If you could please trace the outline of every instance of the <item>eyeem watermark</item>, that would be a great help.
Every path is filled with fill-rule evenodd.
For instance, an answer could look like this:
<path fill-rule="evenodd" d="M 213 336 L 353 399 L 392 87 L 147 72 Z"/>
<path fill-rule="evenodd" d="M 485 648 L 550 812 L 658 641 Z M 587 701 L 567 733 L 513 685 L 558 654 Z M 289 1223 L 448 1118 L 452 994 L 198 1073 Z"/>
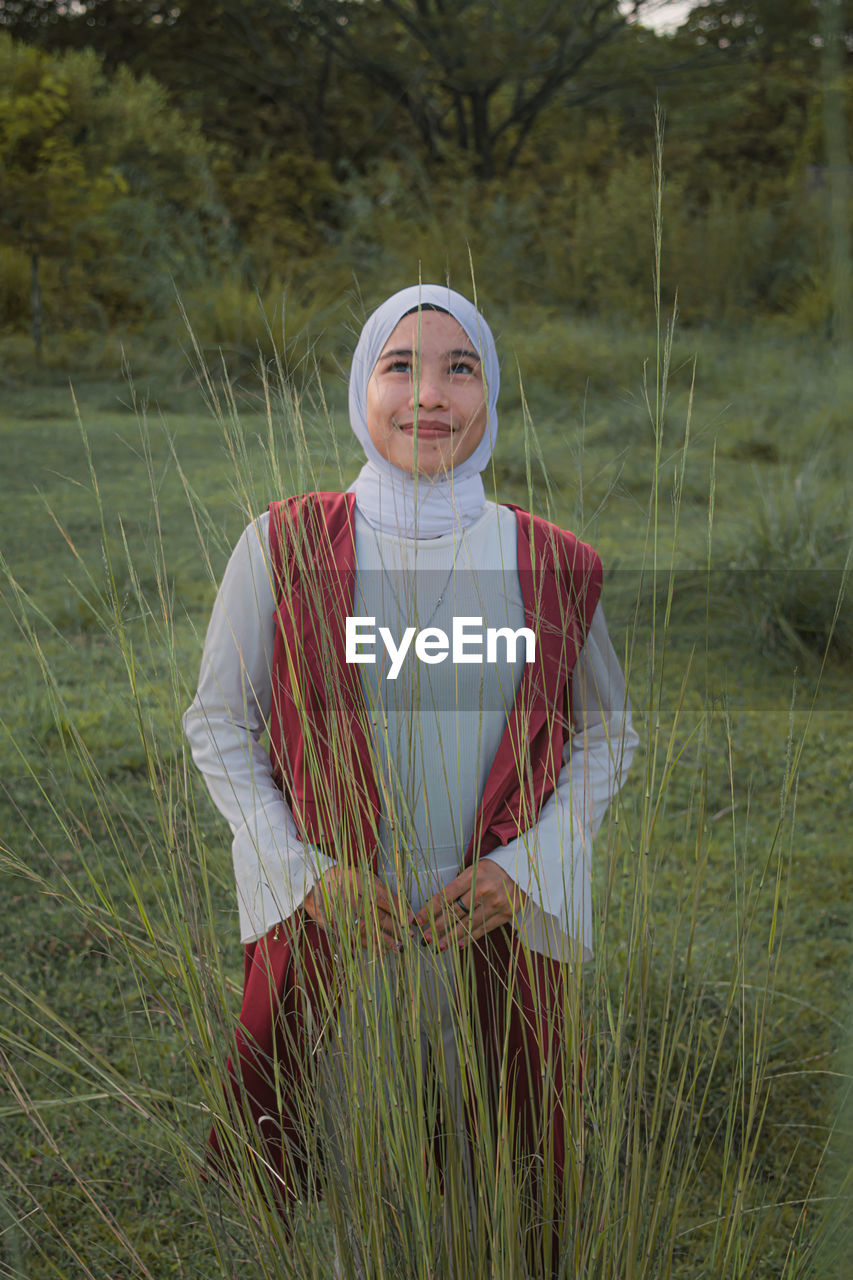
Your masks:
<path fill-rule="evenodd" d="M 504 644 L 504 659 L 509 663 L 515 663 L 519 639 L 523 639 L 525 646 L 525 663 L 535 663 L 536 640 L 534 630 L 524 627 L 517 629 L 483 627 L 483 619 L 479 616 L 453 617 L 452 638 L 440 627 L 428 627 L 419 631 L 414 627 L 406 627 L 398 646 L 388 627 L 378 627 L 378 634 L 391 660 L 386 679 L 396 680 L 413 642 L 416 657 L 424 663 L 435 664 L 445 661 L 449 655 L 453 663 L 498 663 L 498 641 Z M 348 616 L 346 620 L 345 641 L 346 663 L 374 664 L 376 640 L 375 616 Z M 483 652 L 485 639 L 485 659 Z"/>

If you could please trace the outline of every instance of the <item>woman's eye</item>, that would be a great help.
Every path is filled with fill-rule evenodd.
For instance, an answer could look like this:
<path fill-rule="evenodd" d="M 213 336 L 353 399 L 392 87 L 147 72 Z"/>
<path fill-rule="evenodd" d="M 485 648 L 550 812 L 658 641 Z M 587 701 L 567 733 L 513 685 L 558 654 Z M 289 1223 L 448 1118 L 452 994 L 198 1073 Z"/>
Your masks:
<path fill-rule="evenodd" d="M 388 372 L 397 373 L 411 373 L 411 362 L 405 359 L 395 359 L 388 365 Z"/>
<path fill-rule="evenodd" d="M 456 361 L 450 367 L 450 371 L 451 375 L 460 374 L 472 374 L 474 371 L 473 365 L 465 361 Z"/>

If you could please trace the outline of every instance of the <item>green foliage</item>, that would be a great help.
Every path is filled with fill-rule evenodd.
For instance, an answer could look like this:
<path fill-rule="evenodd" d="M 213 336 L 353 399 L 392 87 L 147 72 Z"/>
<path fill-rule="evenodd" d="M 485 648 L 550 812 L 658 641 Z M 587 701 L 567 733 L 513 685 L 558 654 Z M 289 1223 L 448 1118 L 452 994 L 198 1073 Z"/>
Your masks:
<path fill-rule="evenodd" d="M 99 148 L 79 146 L 78 135 L 87 127 L 92 112 L 86 103 L 97 96 L 100 81 L 97 56 L 91 50 L 71 59 L 51 60 L 32 49 L 17 45 L 4 33 L 0 39 L 0 162 L 2 166 L 2 224 L 5 235 L 28 251 L 45 250 L 67 253 L 77 224 L 85 214 L 96 218 L 123 187 L 122 177 Z"/>
<path fill-rule="evenodd" d="M 279 352 L 285 370 L 299 384 L 313 377 L 317 365 L 330 372 L 340 368 L 339 360 L 346 357 L 337 335 L 328 333 L 339 325 L 353 283 L 344 263 L 295 286 L 291 282 L 272 275 L 263 290 L 254 287 L 239 270 L 224 271 L 214 283 L 186 291 L 182 296 L 182 308 L 203 357 L 239 378 Z M 170 327 L 173 333 L 186 341 L 186 323 L 177 319 Z"/>
<path fill-rule="evenodd" d="M 313 0 L 284 5 L 271 0 L 186 0 L 178 8 L 152 2 L 136 14 L 126 0 L 86 0 L 81 6 L 47 5 L 53 22 L 40 22 L 10 8 L 16 32 L 51 41 L 77 41 L 88 32 L 110 53 L 111 65 L 130 59 L 188 91 L 187 63 L 204 77 L 209 120 L 222 120 L 221 84 L 228 81 L 242 107 L 274 118 L 290 137 L 299 123 L 316 158 L 328 154 L 344 160 L 352 158 L 352 100 L 358 101 L 367 117 L 368 135 L 406 116 L 409 131 L 432 160 L 441 160 L 449 146 L 460 148 L 482 179 L 510 171 L 537 117 L 562 93 L 585 98 L 596 93 L 596 81 L 586 75 L 586 63 L 595 62 L 602 47 L 627 33 L 626 17 L 638 4 L 577 0 L 570 11 L 541 0 L 460 0 L 451 23 L 443 4 L 434 0 L 370 0 L 366 3 Z M 347 103 L 336 102 L 335 80 L 347 81 Z M 234 121 L 228 133 L 252 128 Z"/>
<path fill-rule="evenodd" d="M 29 303 L 30 279 L 30 261 L 25 251 L 19 247 L 7 244 L 0 244 L 0 317 L 25 316 Z"/>
<path fill-rule="evenodd" d="M 181 6 L 90 0 L 81 7 L 25 0 L 2 9 L 10 29 L 41 47 L 3 41 L 0 101 L 0 173 L 5 213 L 0 219 L 0 322 L 23 329 L 30 303 L 22 256 L 36 249 L 49 328 L 174 330 L 174 281 L 192 304 L 205 342 L 246 350 L 264 331 L 250 314 L 257 289 L 268 312 L 283 289 L 291 311 L 310 311 L 320 278 L 356 282 L 367 297 L 418 277 L 468 279 L 470 247 L 484 293 L 505 309 L 526 299 L 533 282 L 540 302 L 627 322 L 648 314 L 651 205 L 647 172 L 653 102 L 659 95 L 668 111 L 668 190 L 671 212 L 666 234 L 663 292 L 689 325 L 744 324 L 754 317 L 777 316 L 794 332 L 833 332 L 839 310 L 838 247 L 849 242 L 849 219 L 837 180 L 828 181 L 821 60 L 814 39 L 819 16 L 806 2 L 704 5 L 677 36 L 665 39 L 626 24 L 611 5 L 573 7 L 465 4 L 448 28 L 435 4 L 341 4 L 330 0 L 283 6 L 270 0 L 189 0 Z"/>
<path fill-rule="evenodd" d="M 682 38 L 697 40 L 704 44 L 712 44 L 723 50 L 745 50 L 768 60 L 779 53 L 796 56 L 804 62 L 814 59 L 821 29 L 820 9 L 824 2 L 837 6 L 846 30 L 853 32 L 853 6 L 845 0 L 765 0 L 703 0 L 695 5 L 683 28 Z"/>
<path fill-rule="evenodd" d="M 223 211 L 217 206 L 208 168 L 208 149 L 198 129 L 169 104 L 165 90 L 149 77 L 138 80 L 123 68 L 107 79 L 97 55 L 90 50 L 51 56 L 17 43 L 0 32 L 0 236 L 8 246 L 38 257 L 46 266 L 48 316 L 55 328 L 82 321 L 106 328 L 119 314 L 126 320 L 164 308 L 173 289 L 170 279 L 198 278 L 222 240 Z M 21 291 L 6 291 L 6 307 L 0 319 L 7 324 L 23 321 Z"/>
<path fill-rule="evenodd" d="M 770 483 L 757 481 L 758 503 L 740 535 L 738 555 L 732 562 L 736 598 L 755 644 L 772 660 L 790 661 L 794 656 L 813 664 L 829 652 L 846 659 L 853 655 L 853 596 L 850 579 L 853 568 L 853 502 L 833 459 L 818 450 L 796 473 L 788 469 Z"/>
<path fill-rule="evenodd" d="M 368 294 L 376 280 L 385 292 L 422 274 L 423 279 L 468 279 L 470 248 L 484 294 L 506 309 L 518 304 L 534 281 L 539 303 L 565 306 L 577 314 L 606 316 L 615 323 L 647 316 L 650 285 L 648 255 L 652 240 L 651 193 L 646 159 L 618 152 L 618 120 L 594 122 L 571 138 L 549 139 L 547 163 L 520 167 L 510 196 L 503 183 L 481 184 L 460 163 L 450 181 L 436 183 L 412 155 L 375 162 L 363 176 L 351 175 L 339 192 L 335 239 L 309 271 L 298 272 L 292 283 L 297 290 L 318 271 L 354 264 L 357 277 Z M 816 292 L 825 270 L 826 210 L 818 195 L 799 182 L 769 203 L 753 204 L 746 189 L 721 187 L 708 195 L 690 194 L 688 177 L 676 172 L 666 185 L 673 209 L 665 232 L 664 296 L 669 304 L 678 294 L 680 315 L 687 324 L 744 324 L 757 315 L 786 314 L 792 327 L 804 329 L 816 313 L 829 315 Z"/>
<path fill-rule="evenodd" d="M 319 259 L 328 247 L 340 199 L 340 189 L 327 162 L 316 159 L 304 151 L 276 146 L 242 161 L 231 152 L 221 154 L 214 167 L 221 195 L 244 249 L 244 272 L 266 290 L 271 277 L 289 279 L 304 275 L 305 259 Z"/>

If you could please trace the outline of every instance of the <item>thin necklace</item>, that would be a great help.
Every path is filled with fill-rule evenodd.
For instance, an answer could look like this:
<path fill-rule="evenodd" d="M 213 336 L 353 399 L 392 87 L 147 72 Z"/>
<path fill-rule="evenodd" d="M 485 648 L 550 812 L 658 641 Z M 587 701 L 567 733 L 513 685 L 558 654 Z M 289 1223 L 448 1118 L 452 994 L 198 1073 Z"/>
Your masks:
<path fill-rule="evenodd" d="M 452 564 L 429 617 L 421 629 L 427 628 L 434 618 L 441 604 L 456 567 L 464 538 L 464 528 L 461 533 Z M 388 574 L 379 541 L 374 529 L 373 531 L 374 537 L 384 577 L 397 605 L 399 617 L 406 617 L 409 615 L 403 611 L 400 600 Z M 417 615 L 417 605 L 415 601 L 415 611 Z"/>

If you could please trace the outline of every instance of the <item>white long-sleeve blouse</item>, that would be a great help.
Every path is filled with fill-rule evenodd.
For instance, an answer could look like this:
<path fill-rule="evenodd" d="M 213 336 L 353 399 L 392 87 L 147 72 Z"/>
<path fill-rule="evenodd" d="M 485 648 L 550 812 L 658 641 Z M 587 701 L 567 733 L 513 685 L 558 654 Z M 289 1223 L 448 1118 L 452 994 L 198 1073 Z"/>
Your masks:
<path fill-rule="evenodd" d="M 269 755 L 262 741 L 270 714 L 276 613 L 268 539 L 268 512 L 247 527 L 231 555 L 214 605 L 204 646 L 197 693 L 182 722 L 194 758 L 215 804 L 230 825 L 242 942 L 252 942 L 293 912 L 334 859 L 300 839 L 292 813 L 273 778 Z M 609 638 L 603 612 L 599 603 L 572 675 L 572 734 L 563 752 L 564 765 L 555 790 L 543 806 L 535 826 L 489 855 L 527 892 L 524 912 L 516 924 L 533 949 L 569 962 L 592 956 L 591 856 L 593 839 L 629 765 L 637 744 L 622 670 Z M 480 569 L 515 545 L 516 518 L 509 509 L 487 502 L 485 514 L 456 537 L 419 542 L 373 535 L 358 512 L 355 531 L 359 574 L 381 573 L 401 547 L 428 548 L 430 568 L 450 571 L 464 561 Z M 459 865 L 436 868 L 432 891 L 458 874 Z M 492 740 L 499 740 L 501 725 L 495 725 Z"/>

